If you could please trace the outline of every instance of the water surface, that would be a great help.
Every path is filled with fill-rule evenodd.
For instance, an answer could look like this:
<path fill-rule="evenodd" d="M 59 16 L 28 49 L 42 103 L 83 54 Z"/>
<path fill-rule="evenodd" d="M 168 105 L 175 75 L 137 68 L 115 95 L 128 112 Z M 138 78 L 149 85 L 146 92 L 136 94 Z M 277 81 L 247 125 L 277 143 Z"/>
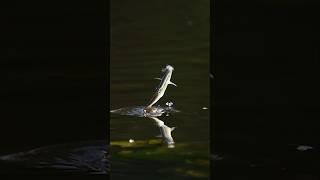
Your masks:
<path fill-rule="evenodd" d="M 172 76 L 172 82 L 176 83 L 178 87 L 169 85 L 165 94 L 156 105 L 166 106 L 166 102 L 173 102 L 173 106 L 181 112 L 159 117 L 168 127 L 177 127 L 172 133 L 176 148 L 170 148 L 158 137 L 159 129 L 150 118 L 111 114 L 110 127 L 110 134 L 112 161 L 111 176 L 115 179 L 189 179 L 198 178 L 207 179 L 209 175 L 209 111 L 203 107 L 209 107 L 209 1 L 205 0 L 199 1 L 157 1 L 151 2 L 147 1 L 139 2 L 139 7 L 134 1 L 111 1 L 111 50 L 110 73 L 110 103 L 111 109 L 136 106 L 146 106 L 159 82 L 153 78 L 162 76 L 161 69 L 167 64 L 172 65 L 175 69 Z M 131 138 L 135 143 L 128 143 Z"/>

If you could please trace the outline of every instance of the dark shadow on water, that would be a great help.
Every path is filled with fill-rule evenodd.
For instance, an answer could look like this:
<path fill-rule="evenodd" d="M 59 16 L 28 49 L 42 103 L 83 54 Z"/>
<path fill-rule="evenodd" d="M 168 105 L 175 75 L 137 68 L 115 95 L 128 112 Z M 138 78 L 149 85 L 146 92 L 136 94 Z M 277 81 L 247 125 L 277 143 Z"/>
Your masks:
<path fill-rule="evenodd" d="M 14 153 L 6 155 L 0 156 L 0 167 L 2 172 L 9 174 L 13 173 L 34 174 L 107 174 L 109 170 L 110 165 L 108 159 L 109 155 L 108 151 L 108 147 L 105 140 L 96 140 L 92 141 L 78 142 L 54 145 L 42 147 L 23 152 Z"/>

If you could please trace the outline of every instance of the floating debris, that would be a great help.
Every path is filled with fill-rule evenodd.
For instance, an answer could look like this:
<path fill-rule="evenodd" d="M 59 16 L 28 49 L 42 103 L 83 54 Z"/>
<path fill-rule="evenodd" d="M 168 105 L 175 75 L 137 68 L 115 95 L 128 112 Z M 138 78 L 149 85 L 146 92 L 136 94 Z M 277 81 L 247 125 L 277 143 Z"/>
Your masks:
<path fill-rule="evenodd" d="M 205 107 L 202 107 L 203 110 L 207 110 L 209 108 Z"/>
<path fill-rule="evenodd" d="M 301 145 L 296 148 L 298 151 L 304 151 L 313 149 L 313 147 L 309 146 Z"/>
<path fill-rule="evenodd" d="M 134 143 L 135 141 L 133 139 L 129 139 L 129 143 Z"/>

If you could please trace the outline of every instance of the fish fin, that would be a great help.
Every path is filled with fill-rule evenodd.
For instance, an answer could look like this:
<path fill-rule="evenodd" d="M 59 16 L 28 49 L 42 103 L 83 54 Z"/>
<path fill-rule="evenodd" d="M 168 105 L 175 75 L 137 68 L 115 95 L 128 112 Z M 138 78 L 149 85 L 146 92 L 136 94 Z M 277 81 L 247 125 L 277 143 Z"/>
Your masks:
<path fill-rule="evenodd" d="M 162 81 L 161 80 L 163 79 L 159 78 L 155 78 L 154 79 Z"/>
<path fill-rule="evenodd" d="M 170 81 L 169 84 L 173 85 L 177 87 L 178 86 L 174 83 Z"/>
<path fill-rule="evenodd" d="M 176 129 L 176 127 L 171 127 L 170 130 L 172 131 Z"/>

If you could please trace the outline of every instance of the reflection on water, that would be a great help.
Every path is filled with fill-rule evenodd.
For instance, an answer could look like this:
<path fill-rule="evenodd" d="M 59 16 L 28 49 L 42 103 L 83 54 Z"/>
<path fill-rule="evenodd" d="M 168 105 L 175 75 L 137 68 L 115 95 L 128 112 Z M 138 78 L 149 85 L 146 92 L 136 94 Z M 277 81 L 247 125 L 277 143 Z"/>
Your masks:
<path fill-rule="evenodd" d="M 109 111 L 112 113 L 116 113 L 121 115 L 125 115 L 141 117 L 145 117 L 149 118 L 153 120 L 160 131 L 160 135 L 157 136 L 161 138 L 162 138 L 165 143 L 167 143 L 169 148 L 174 148 L 175 143 L 172 136 L 172 131 L 177 127 L 171 127 L 171 128 L 166 125 L 165 125 L 164 121 L 161 120 L 157 117 L 166 114 L 167 117 L 172 112 L 179 112 L 179 111 L 170 106 L 166 108 L 162 108 L 161 106 L 154 107 L 159 110 L 151 114 L 150 113 L 146 114 L 144 111 L 146 107 L 147 106 L 137 106 L 135 107 L 130 107 L 122 108 Z"/>
<path fill-rule="evenodd" d="M 165 123 L 156 117 L 151 117 L 149 118 L 153 119 L 159 128 L 161 133 L 160 136 L 161 137 L 163 138 L 164 142 L 166 142 L 168 144 L 168 148 L 172 148 L 176 147 L 174 145 L 175 143 L 172 136 L 172 131 L 177 127 L 168 127 L 168 126 L 164 124 Z"/>

